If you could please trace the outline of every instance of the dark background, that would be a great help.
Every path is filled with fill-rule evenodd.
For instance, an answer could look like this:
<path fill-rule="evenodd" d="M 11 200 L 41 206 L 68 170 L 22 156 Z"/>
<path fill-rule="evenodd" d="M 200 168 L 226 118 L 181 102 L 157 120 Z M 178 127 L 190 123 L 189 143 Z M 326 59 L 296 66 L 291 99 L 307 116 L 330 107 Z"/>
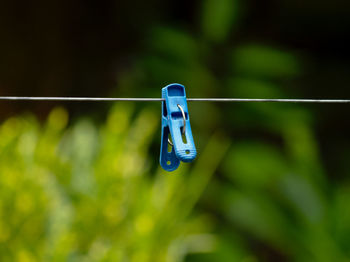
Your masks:
<path fill-rule="evenodd" d="M 200 23 L 202 1 L 151 1 L 127 2 L 113 1 L 34 1 L 30 2 L 14 1 L 2 1 L 0 10 L 1 54 L 1 94 L 6 95 L 68 95 L 102 96 L 118 89 L 118 74 L 131 68 L 142 54 L 147 54 L 151 29 L 158 25 L 180 28 L 203 41 Z M 224 43 L 219 43 L 213 61 L 207 61 L 217 72 L 221 68 L 214 68 L 225 56 L 224 48 L 237 46 L 249 42 L 257 42 L 291 50 L 305 58 L 304 72 L 298 86 L 294 86 L 300 94 L 309 97 L 347 97 L 347 84 L 349 80 L 349 47 L 348 32 L 350 24 L 349 12 L 350 4 L 346 1 L 285 1 L 239 1 L 239 12 L 236 24 Z M 7 110 L 14 110 L 22 105 L 17 104 L 6 105 Z M 160 87 L 147 87 L 156 89 Z"/>

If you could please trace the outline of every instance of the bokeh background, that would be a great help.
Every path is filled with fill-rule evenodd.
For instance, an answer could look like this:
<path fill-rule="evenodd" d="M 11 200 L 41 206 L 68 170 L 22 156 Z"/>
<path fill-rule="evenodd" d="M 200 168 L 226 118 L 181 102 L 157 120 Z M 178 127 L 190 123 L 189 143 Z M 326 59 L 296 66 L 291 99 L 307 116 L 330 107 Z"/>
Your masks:
<path fill-rule="evenodd" d="M 183 164 L 176 172 L 167 173 L 158 166 L 160 139 L 160 103 L 114 103 L 5 102 L 0 101 L 0 261 L 171 261 L 235 261 L 244 262 L 267 261 L 350 261 L 350 151 L 349 105 L 254 104 L 193 102 L 189 104 L 192 128 L 199 155 L 194 164 Z M 269 0 L 137 1 L 83 1 L 53 0 L 21 1 L 3 0 L 0 4 L 0 95 L 63 96 L 160 97 L 162 87 L 173 82 L 185 84 L 188 97 L 297 98 L 350 98 L 350 42 L 348 38 L 350 25 L 350 2 L 341 0 L 323 1 Z"/>

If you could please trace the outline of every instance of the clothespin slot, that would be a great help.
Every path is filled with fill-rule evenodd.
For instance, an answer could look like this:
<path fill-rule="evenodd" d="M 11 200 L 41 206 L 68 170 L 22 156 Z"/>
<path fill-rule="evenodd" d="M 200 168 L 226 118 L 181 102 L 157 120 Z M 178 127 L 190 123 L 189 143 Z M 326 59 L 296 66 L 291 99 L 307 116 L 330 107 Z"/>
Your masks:
<path fill-rule="evenodd" d="M 179 104 L 177 105 L 181 111 L 183 119 L 183 126 L 181 128 L 182 138 L 184 143 L 187 144 L 187 141 L 185 133 L 186 127 L 186 115 L 182 107 Z M 168 137 L 168 144 L 171 146 L 173 146 L 173 144 Z"/>
<path fill-rule="evenodd" d="M 162 103 L 162 135 L 160 159 L 160 163 L 163 168 L 168 171 L 173 171 L 179 166 L 180 162 L 190 162 L 194 160 L 197 154 L 193 139 L 189 118 L 185 89 L 183 85 L 177 84 L 172 84 L 162 88 L 162 98 L 166 99 Z M 168 151 L 168 143 L 171 147 L 170 153 Z"/>

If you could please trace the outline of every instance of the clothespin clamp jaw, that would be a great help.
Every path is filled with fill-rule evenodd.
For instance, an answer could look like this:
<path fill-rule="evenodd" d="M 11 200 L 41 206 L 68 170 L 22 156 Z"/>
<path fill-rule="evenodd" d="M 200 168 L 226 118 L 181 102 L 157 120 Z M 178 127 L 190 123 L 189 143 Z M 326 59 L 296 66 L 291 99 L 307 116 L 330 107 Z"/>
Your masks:
<path fill-rule="evenodd" d="M 177 169 L 181 161 L 184 162 L 190 162 L 194 160 L 197 154 L 193 138 L 190 124 L 187 104 L 185 90 L 184 86 L 179 84 L 170 84 L 162 89 L 162 98 L 165 99 L 162 103 L 162 131 L 161 142 L 160 165 L 167 171 L 173 171 Z M 168 153 L 168 143 L 171 147 L 171 151 Z M 169 135 L 170 135 L 173 142 L 169 141 Z"/>

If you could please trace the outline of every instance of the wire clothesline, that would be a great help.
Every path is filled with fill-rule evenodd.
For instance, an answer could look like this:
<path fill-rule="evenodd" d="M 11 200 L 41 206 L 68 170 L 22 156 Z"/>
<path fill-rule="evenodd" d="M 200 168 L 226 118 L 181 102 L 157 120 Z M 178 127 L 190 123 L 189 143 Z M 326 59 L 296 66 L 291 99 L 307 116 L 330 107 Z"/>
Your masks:
<path fill-rule="evenodd" d="M 45 97 L 23 96 L 0 96 L 0 100 L 33 101 L 69 101 L 104 102 L 111 101 L 109 102 L 118 101 L 140 101 L 145 102 L 166 101 L 162 98 L 119 98 L 97 97 Z M 187 101 L 196 102 L 267 102 L 290 103 L 350 103 L 350 99 L 271 99 L 249 98 L 187 98 Z"/>

